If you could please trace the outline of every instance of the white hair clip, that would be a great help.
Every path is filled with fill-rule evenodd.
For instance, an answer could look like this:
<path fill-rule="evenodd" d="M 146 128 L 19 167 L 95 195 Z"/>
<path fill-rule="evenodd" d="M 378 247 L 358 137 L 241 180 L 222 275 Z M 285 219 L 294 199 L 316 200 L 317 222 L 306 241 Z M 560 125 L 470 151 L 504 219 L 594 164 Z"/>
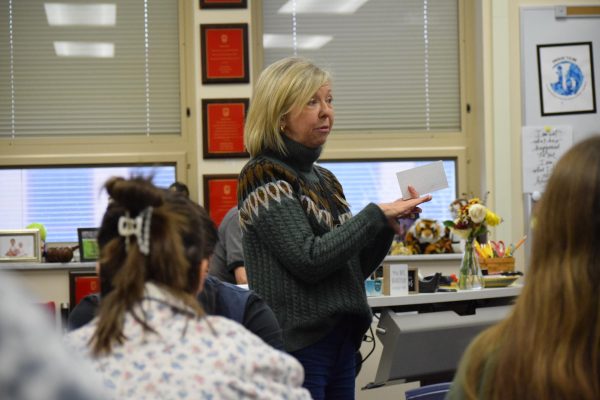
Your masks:
<path fill-rule="evenodd" d="M 125 215 L 120 217 L 118 223 L 118 231 L 119 235 L 125 237 L 126 251 L 130 250 L 129 249 L 130 238 L 132 235 L 136 237 L 139 249 L 142 254 L 148 255 L 150 251 L 150 228 L 153 208 L 149 206 L 140 213 L 135 219 L 130 217 L 129 211 L 126 211 Z"/>

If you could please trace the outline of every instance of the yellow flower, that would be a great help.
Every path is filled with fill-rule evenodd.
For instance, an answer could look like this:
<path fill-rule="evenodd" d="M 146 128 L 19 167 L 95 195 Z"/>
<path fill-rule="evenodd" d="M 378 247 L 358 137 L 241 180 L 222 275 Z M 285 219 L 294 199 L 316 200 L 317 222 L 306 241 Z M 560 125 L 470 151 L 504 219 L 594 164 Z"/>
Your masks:
<path fill-rule="evenodd" d="M 488 210 L 485 217 L 486 223 L 487 225 L 491 226 L 495 226 L 501 223 L 503 221 L 502 220 L 498 215 L 493 212 L 492 211 Z"/>

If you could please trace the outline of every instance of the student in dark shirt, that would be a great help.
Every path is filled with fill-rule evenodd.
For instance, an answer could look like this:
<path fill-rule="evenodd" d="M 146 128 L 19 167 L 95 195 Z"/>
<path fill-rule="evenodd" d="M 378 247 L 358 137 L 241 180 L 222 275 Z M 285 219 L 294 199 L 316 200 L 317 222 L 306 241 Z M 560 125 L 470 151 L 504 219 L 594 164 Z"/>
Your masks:
<path fill-rule="evenodd" d="M 209 275 L 206 279 L 204 288 L 198 297 L 198 299 L 208 314 L 221 316 L 231 319 L 241 324 L 276 349 L 283 350 L 283 344 L 282 333 L 276 318 L 270 307 L 255 292 L 221 281 Z M 94 293 L 83 298 L 70 313 L 68 319 L 68 330 L 75 330 L 90 322 L 94 317 L 99 306 L 100 294 Z"/>

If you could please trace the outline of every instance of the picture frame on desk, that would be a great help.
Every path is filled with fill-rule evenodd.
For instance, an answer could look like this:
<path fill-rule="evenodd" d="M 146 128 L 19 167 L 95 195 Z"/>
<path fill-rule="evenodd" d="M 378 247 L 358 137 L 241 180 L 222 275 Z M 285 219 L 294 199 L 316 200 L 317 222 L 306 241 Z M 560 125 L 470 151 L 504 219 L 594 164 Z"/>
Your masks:
<path fill-rule="evenodd" d="M 98 260 L 100 255 L 97 239 L 99 228 L 95 227 L 91 228 L 78 228 L 78 238 L 80 258 L 80 262 L 94 261 Z"/>
<path fill-rule="evenodd" d="M 210 217 L 218 227 L 225 215 L 232 207 L 237 206 L 237 198 L 238 174 L 219 174 L 215 175 L 203 175 L 204 206 Z"/>
<path fill-rule="evenodd" d="M 17 262 L 41 262 L 41 250 L 40 234 L 38 229 L 21 229 L 17 230 L 0 230 L 0 263 Z"/>
<path fill-rule="evenodd" d="M 408 270 L 408 290 L 409 294 L 412 294 L 419 293 L 419 279 L 418 268 L 416 267 L 409 267 Z"/>
<path fill-rule="evenodd" d="M 200 9 L 247 9 L 247 0 L 199 0 L 199 5 Z"/>
<path fill-rule="evenodd" d="M 205 159 L 214 158 L 248 158 L 249 154 L 246 150 L 244 144 L 244 125 L 249 103 L 249 98 L 239 98 L 235 99 L 202 99 L 203 151 L 203 156 Z"/>
<path fill-rule="evenodd" d="M 100 281 L 96 271 L 69 271 L 69 309 L 72 311 L 75 306 L 85 297 L 91 294 L 100 292 Z"/>
<path fill-rule="evenodd" d="M 538 71 L 541 113 L 542 116 L 593 113 L 597 112 L 595 89 L 592 42 L 579 42 L 575 43 L 541 44 L 537 45 Z"/>
<path fill-rule="evenodd" d="M 239 24 L 200 24 L 201 50 L 201 70 L 203 84 L 236 83 L 249 83 L 249 60 L 248 37 L 248 24 L 243 23 Z"/>

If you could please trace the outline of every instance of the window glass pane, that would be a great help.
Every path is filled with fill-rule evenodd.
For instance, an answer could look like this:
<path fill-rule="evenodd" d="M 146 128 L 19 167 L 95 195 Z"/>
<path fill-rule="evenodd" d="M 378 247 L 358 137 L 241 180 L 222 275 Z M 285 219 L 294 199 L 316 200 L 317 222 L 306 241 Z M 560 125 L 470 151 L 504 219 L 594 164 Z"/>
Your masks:
<path fill-rule="evenodd" d="M 431 1 L 425 0 L 335 0 L 321 1 L 263 0 L 263 41 L 265 66 L 281 58 L 297 54 L 313 60 L 333 73 L 333 87 L 336 111 L 336 129 L 364 132 L 382 130 L 409 131 L 460 131 L 459 37 L 458 0 Z"/>
<path fill-rule="evenodd" d="M 0 137 L 15 136 L 115 135 L 180 134 L 179 46 L 178 0 L 123 0 L 104 3 L 86 1 L 68 2 L 49 2 L 41 0 L 14 0 L 0 2 Z"/>
<path fill-rule="evenodd" d="M 370 202 L 379 203 L 390 202 L 402 196 L 396 176 L 397 172 L 427 164 L 433 160 L 424 160 L 406 161 L 394 160 L 360 161 L 323 161 L 318 164 L 333 172 L 341 183 L 347 200 L 350 204 L 352 213 L 356 214 Z M 453 219 L 449 209 L 449 204 L 457 198 L 456 165 L 456 160 L 443 160 L 444 170 L 450 187 L 433 193 L 431 201 L 422 205 L 423 212 L 420 217 L 434 219 L 441 221 Z"/>
<path fill-rule="evenodd" d="M 40 168 L 0 169 L 0 181 L 8 183 L 7 189 L 0 198 L 0 229 L 21 229 L 34 222 L 45 224 L 47 232 L 46 242 L 77 242 L 77 227 L 94 227 L 99 226 L 108 202 L 107 193 L 101 189 L 108 178 L 115 176 L 129 177 L 133 175 L 149 176 L 154 174 L 153 181 L 156 186 L 166 188 L 175 181 L 176 172 L 174 165 L 147 166 L 90 167 Z"/>

